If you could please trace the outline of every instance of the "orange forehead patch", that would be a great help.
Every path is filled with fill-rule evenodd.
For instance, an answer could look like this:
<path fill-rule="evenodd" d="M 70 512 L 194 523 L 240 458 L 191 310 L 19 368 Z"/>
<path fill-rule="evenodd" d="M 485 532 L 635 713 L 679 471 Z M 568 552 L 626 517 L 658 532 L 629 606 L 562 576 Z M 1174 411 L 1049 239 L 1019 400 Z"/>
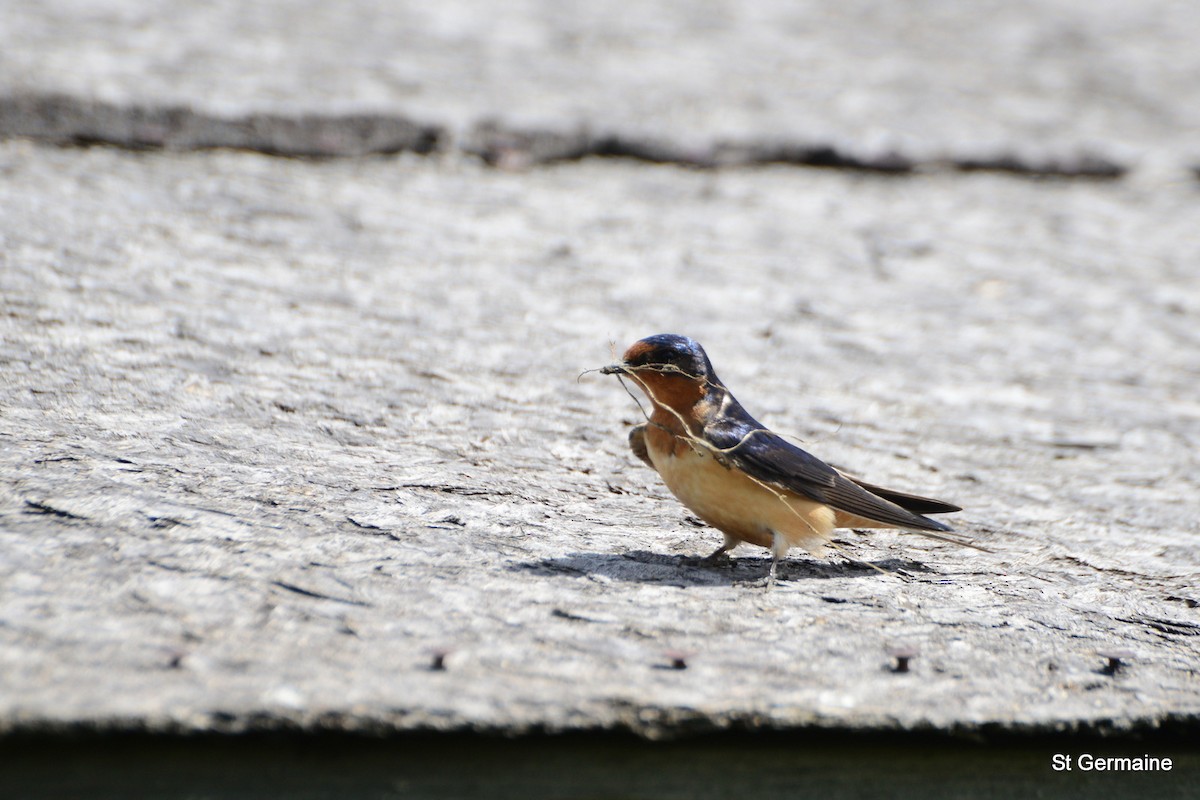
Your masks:
<path fill-rule="evenodd" d="M 654 348 L 644 341 L 638 341 L 629 347 L 623 355 L 623 361 L 629 362 L 645 354 Z"/>

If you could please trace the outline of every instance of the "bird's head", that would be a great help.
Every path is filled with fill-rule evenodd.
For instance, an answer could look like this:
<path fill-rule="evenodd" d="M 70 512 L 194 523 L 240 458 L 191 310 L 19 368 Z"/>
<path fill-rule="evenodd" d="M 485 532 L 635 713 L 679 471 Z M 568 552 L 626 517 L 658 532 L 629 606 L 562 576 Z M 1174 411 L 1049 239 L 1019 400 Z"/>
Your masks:
<path fill-rule="evenodd" d="M 689 337 L 673 334 L 659 334 L 639 340 L 628 348 L 619 362 L 602 368 L 601 373 L 627 375 L 635 379 L 652 399 L 675 406 L 685 402 L 694 402 L 706 396 L 713 388 L 722 387 L 707 355 L 699 343 Z"/>

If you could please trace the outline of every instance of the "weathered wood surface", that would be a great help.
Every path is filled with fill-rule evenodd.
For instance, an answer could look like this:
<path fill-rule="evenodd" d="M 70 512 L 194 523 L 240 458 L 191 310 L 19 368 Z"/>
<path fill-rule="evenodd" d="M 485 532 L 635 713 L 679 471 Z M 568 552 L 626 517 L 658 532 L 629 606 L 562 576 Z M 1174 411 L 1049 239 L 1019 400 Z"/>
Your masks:
<path fill-rule="evenodd" d="M 628 730 L 653 735 L 732 727 L 965 730 L 1196 730 L 1200 714 L 1200 301 L 1196 130 L 1200 127 L 1200 6 L 1184 3 L 707 3 L 597 4 L 175 3 L 167 14 L 140 3 L 6 2 L 0 87 L 0 732 L 98 726 L 160 730 Z M 891 532 L 841 536 L 843 555 L 819 562 L 794 554 L 774 591 L 761 589 L 767 554 L 743 548 L 726 568 L 694 564 L 720 537 L 694 523 L 624 445 L 639 410 L 613 379 L 589 373 L 634 339 L 663 331 L 696 336 L 747 409 L 823 458 L 876 482 L 961 503 L 955 524 L 994 551 L 983 554 Z M 655 159 L 697 165 L 793 162 L 783 165 L 699 170 L 645 163 Z M 894 646 L 919 650 L 907 675 L 888 671 Z M 289 161 L 251 152 L 356 157 Z M 543 165 L 595 152 L 635 156 Z M 1101 652 L 1130 651 L 1114 673 Z M 55 147 L 100 142 L 126 149 Z"/>
<path fill-rule="evenodd" d="M 742 725 L 976 728 L 1194 726 L 1200 711 L 1196 452 L 1200 437 L 1196 196 L 1194 185 L 1047 181 L 988 175 L 877 177 L 789 168 L 707 172 L 599 160 L 510 174 L 457 158 L 300 162 L 224 151 L 183 155 L 56 149 L 16 141 L 0 148 L 3 319 L 0 448 L 0 723 L 5 729 L 94 723 L 169 729 L 305 726 L 522 730 L 626 727 L 649 733 Z M 754 584 L 766 571 L 765 551 L 740 550 L 731 568 L 693 566 L 719 535 L 697 526 L 625 447 L 625 433 L 640 413 L 614 380 L 590 373 L 636 336 L 683 331 L 703 341 L 725 380 L 753 413 L 823 457 L 872 480 L 961 502 L 957 525 L 994 551 L 989 555 L 890 532 L 841 537 L 845 553 L 885 569 L 794 555 L 771 593 Z M 910 674 L 888 672 L 888 647 L 918 647 Z M 1130 649 L 1129 667 L 1105 676 L 1099 650 Z M 687 670 L 669 670 L 667 650 L 687 652 Z M 444 671 L 428 670 L 433 650 L 446 650 Z"/>

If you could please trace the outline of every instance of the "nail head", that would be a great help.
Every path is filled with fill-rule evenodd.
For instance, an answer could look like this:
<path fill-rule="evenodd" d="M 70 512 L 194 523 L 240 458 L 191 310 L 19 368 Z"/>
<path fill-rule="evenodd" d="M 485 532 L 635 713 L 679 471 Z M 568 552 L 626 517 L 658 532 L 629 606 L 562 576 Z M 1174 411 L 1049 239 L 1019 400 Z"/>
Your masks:
<path fill-rule="evenodd" d="M 688 668 L 687 659 L 690 657 L 690 653 L 678 651 L 667 651 L 664 654 L 669 663 L 670 668 L 676 670 L 684 670 Z"/>
<path fill-rule="evenodd" d="M 916 648 L 905 646 L 900 646 L 889 648 L 888 653 L 895 659 L 895 663 L 891 670 L 893 673 L 907 673 L 909 670 L 910 661 L 918 656 L 919 652 Z"/>

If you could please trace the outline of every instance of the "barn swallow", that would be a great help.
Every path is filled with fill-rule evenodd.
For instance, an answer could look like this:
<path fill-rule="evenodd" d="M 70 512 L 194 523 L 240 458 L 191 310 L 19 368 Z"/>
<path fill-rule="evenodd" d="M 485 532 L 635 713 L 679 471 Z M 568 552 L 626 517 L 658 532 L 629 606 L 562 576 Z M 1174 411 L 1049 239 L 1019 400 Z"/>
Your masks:
<path fill-rule="evenodd" d="M 742 407 L 718 377 L 705 351 L 696 341 L 680 335 L 662 334 L 642 339 L 629 347 L 619 362 L 600 369 L 602 373 L 629 377 L 646 395 L 654 408 L 647 422 L 634 427 L 628 439 L 633 453 L 658 472 L 675 497 L 704 521 L 724 533 L 724 544 L 707 558 L 714 559 L 745 542 L 771 549 L 773 557 L 767 583 L 773 584 L 778 563 L 794 545 L 820 557 L 836 528 L 902 528 L 959 544 L 977 547 L 949 533 L 953 529 L 924 515 L 961 511 L 950 503 L 878 487 L 841 472 L 765 428 Z"/>

